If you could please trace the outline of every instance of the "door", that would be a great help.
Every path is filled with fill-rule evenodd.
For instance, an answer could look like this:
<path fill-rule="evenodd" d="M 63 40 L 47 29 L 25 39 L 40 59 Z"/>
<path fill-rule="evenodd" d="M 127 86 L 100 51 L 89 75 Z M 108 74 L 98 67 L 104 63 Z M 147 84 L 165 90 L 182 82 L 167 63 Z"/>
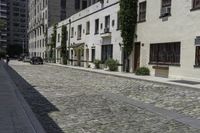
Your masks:
<path fill-rule="evenodd" d="M 136 71 L 140 66 L 140 46 L 141 48 L 140 43 L 135 43 L 134 56 L 134 71 Z"/>
<path fill-rule="evenodd" d="M 77 58 L 77 65 L 80 66 L 81 66 L 81 49 L 78 49 Z"/>
<path fill-rule="evenodd" d="M 86 49 L 86 67 L 90 66 L 89 65 L 89 49 Z"/>

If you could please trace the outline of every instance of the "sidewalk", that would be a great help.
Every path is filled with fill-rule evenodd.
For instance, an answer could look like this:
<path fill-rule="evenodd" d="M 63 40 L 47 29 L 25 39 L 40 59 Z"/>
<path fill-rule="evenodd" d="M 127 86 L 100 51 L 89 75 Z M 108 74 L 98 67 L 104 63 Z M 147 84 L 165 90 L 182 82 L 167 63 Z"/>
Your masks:
<path fill-rule="evenodd" d="M 97 73 L 109 75 L 115 76 L 119 77 L 128 78 L 139 80 L 143 80 L 147 81 L 160 83 L 170 85 L 175 85 L 179 86 L 192 88 L 196 89 L 200 89 L 200 80 L 198 81 L 193 81 L 195 82 L 199 82 L 199 84 L 193 85 L 182 83 L 172 82 L 179 79 L 162 78 L 161 77 L 149 76 L 138 76 L 133 73 L 116 72 L 107 71 L 99 69 L 87 68 L 74 66 L 64 65 L 52 63 L 48 63 L 46 64 L 57 66 L 69 68 L 81 70 L 86 71 Z"/>
<path fill-rule="evenodd" d="M 5 67 L 9 67 L 6 64 L 1 61 L 0 62 L 0 132 L 3 133 L 45 133 L 44 129 L 42 127 L 31 110 L 29 106 L 26 102 L 23 97 L 18 90 L 18 89 L 14 83 L 9 76 L 5 69 Z"/>

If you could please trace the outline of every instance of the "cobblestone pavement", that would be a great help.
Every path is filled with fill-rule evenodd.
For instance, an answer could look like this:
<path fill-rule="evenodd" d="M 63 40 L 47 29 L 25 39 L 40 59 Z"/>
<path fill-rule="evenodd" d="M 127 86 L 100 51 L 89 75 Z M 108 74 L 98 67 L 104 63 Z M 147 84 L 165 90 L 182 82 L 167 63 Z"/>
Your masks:
<path fill-rule="evenodd" d="M 147 103 L 153 104 L 155 106 L 170 110 L 174 110 L 179 113 L 194 117 L 200 119 L 200 91 L 172 86 L 168 86 L 156 83 L 123 78 L 93 73 L 61 67 L 44 65 L 31 65 L 20 63 L 15 61 L 11 63 L 12 68 L 18 72 L 29 83 L 23 84 L 19 78 L 15 79 L 16 83 L 21 89 L 21 91 L 46 130 L 50 133 L 200 133 L 200 130 L 195 129 L 173 120 L 169 120 L 163 117 L 137 107 L 130 106 L 129 104 L 106 98 L 100 92 L 108 91 L 113 93 L 122 94 L 127 97 Z"/>

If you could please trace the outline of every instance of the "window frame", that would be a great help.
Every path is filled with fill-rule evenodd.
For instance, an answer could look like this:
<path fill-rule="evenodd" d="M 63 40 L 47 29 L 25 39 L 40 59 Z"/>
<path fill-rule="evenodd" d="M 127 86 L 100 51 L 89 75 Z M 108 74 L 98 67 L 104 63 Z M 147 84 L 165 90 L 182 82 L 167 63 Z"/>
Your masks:
<path fill-rule="evenodd" d="M 164 1 L 166 0 L 161 0 L 161 7 L 160 14 L 160 18 L 167 17 L 171 16 L 172 2 L 172 0 L 168 0 L 171 1 L 167 4 L 164 4 Z M 163 14 L 162 12 L 164 8 L 166 8 L 170 9 L 170 12 L 169 13 Z"/>
<path fill-rule="evenodd" d="M 195 63 L 194 67 L 200 67 L 200 45 L 196 45 L 198 46 L 195 46 Z"/>
<path fill-rule="evenodd" d="M 113 45 L 112 44 L 108 44 L 106 45 L 102 45 L 101 50 L 101 61 L 104 63 L 106 63 L 104 62 L 110 58 L 112 59 L 113 57 Z"/>
<path fill-rule="evenodd" d="M 149 64 L 163 65 L 167 65 L 180 66 L 181 52 L 181 42 L 168 42 L 164 43 L 154 43 L 150 44 L 149 60 Z"/>
<path fill-rule="evenodd" d="M 82 34 L 82 24 L 81 24 L 77 26 L 77 40 L 81 40 Z"/>
<path fill-rule="evenodd" d="M 192 0 L 192 7 L 191 11 L 200 9 L 200 0 Z M 199 1 L 199 5 L 196 5 L 196 1 Z"/>
<path fill-rule="evenodd" d="M 100 23 L 99 19 L 95 19 L 95 36 L 97 33 L 98 35 L 100 30 L 99 27 L 99 23 Z M 97 24 L 97 22 L 98 22 L 98 23 Z"/>
<path fill-rule="evenodd" d="M 86 24 L 86 35 L 90 34 L 90 21 L 87 21 Z"/>
<path fill-rule="evenodd" d="M 138 14 L 139 18 L 138 16 L 138 22 L 145 22 L 146 20 L 146 15 L 147 11 L 146 13 L 147 9 L 147 1 L 142 1 L 144 2 L 140 2 L 139 5 L 139 16 Z M 140 16 L 144 15 L 144 18 Z M 144 8 L 145 9 L 142 8 L 143 6 Z"/>

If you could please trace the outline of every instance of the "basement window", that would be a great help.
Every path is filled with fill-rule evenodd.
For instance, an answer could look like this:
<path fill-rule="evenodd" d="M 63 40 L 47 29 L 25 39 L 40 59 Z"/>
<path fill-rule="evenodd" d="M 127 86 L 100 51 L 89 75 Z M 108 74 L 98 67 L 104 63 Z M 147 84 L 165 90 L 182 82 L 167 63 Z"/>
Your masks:
<path fill-rule="evenodd" d="M 180 64 L 180 56 L 181 50 L 180 52 L 181 43 L 179 42 L 169 42 L 171 43 L 167 43 L 151 44 L 150 47 L 150 63 L 148 64 L 164 65 L 175 65 L 179 66 Z"/>
<path fill-rule="evenodd" d="M 195 67 L 200 67 L 200 46 L 196 46 L 196 50 L 195 59 Z"/>
<path fill-rule="evenodd" d="M 190 10 L 193 10 L 200 9 L 200 0 L 193 0 L 192 5 L 192 9 Z"/>

